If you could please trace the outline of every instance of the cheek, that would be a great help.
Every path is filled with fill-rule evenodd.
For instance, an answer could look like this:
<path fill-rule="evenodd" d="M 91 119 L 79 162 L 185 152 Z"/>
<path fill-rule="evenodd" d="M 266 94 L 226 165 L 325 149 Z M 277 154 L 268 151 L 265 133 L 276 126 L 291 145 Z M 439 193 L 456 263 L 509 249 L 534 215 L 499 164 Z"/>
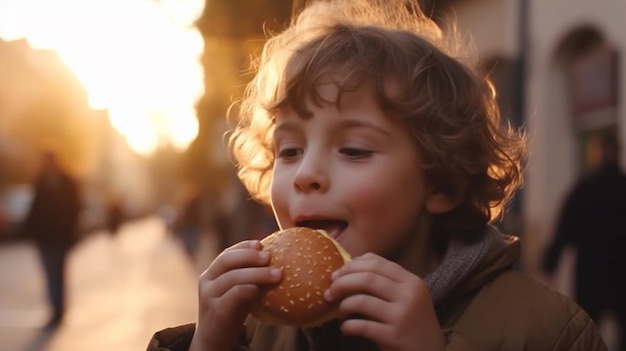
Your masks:
<path fill-rule="evenodd" d="M 360 216 L 383 223 L 394 223 L 413 212 L 417 211 L 417 207 L 419 194 L 413 189 L 415 185 L 410 185 L 402 187 L 384 186 L 380 186 L 369 184 L 359 184 L 355 182 L 346 190 L 351 193 L 346 195 L 349 199 L 352 210 Z"/>
<path fill-rule="evenodd" d="M 349 200 L 354 208 L 371 211 L 381 211 L 385 213 L 404 207 L 414 207 L 424 199 L 425 195 L 424 183 L 421 175 L 418 170 L 410 167 L 395 167 L 387 166 L 379 167 L 388 171 L 380 173 L 366 172 L 362 172 L 360 176 L 358 175 L 350 177 L 342 186 L 346 191 L 345 198 Z"/>
<path fill-rule="evenodd" d="M 343 185 L 342 197 L 345 205 L 353 215 L 356 215 L 358 219 L 377 217 L 381 215 L 379 212 L 383 207 L 381 204 L 385 202 L 387 197 L 381 187 L 378 187 L 367 182 L 361 182 L 357 179 L 353 178 L 350 183 Z"/>
<path fill-rule="evenodd" d="M 353 195 L 348 206 L 353 217 L 354 230 L 355 236 L 351 237 L 347 244 L 353 255 L 361 255 L 369 251 L 385 257 L 396 249 L 399 244 L 405 242 L 404 238 L 414 232 L 413 226 L 420 213 L 420 208 L 412 191 L 400 191 L 390 188 L 370 186 L 364 186 L 360 187 L 356 185 L 350 189 Z"/>
<path fill-rule="evenodd" d="M 413 172 L 406 171 L 395 177 L 390 174 L 372 181 L 372 177 L 365 177 L 361 179 L 352 179 L 344 188 L 346 192 L 344 199 L 348 199 L 348 205 L 353 213 L 361 222 L 362 228 L 372 229 L 373 232 L 383 231 L 388 232 L 403 232 L 409 228 L 423 209 L 425 201 L 425 190 L 419 176 L 412 177 Z"/>
<path fill-rule="evenodd" d="M 385 206 L 382 204 L 388 204 L 389 199 L 393 198 L 388 191 L 386 191 L 385 187 L 372 184 L 369 182 L 361 183 L 356 180 L 354 180 L 346 186 L 346 197 L 351 203 L 351 207 L 355 209 L 368 212 L 374 211 Z"/>

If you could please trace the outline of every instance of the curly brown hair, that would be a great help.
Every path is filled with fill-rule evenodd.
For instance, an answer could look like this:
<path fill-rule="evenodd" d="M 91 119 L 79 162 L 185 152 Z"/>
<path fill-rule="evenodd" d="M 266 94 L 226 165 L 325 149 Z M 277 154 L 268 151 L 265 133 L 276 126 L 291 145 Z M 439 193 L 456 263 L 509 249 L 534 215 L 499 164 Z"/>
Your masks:
<path fill-rule="evenodd" d="M 275 157 L 272 139 L 275 113 L 289 107 L 303 115 L 309 114 L 305 106 L 305 100 L 321 101 L 316 89 L 324 78 L 340 71 L 339 93 L 355 90 L 363 84 L 370 84 L 380 105 L 388 115 L 406 121 L 424 158 L 424 169 L 427 181 L 439 191 L 463 201 L 453 213 L 435 219 L 436 224 L 448 226 L 447 231 L 456 231 L 473 224 L 482 227 L 499 216 L 522 182 L 522 161 L 525 154 L 525 137 L 522 133 L 501 122 L 494 89 L 487 78 L 473 69 L 474 65 L 465 58 L 459 38 L 453 27 L 446 34 L 415 5 L 416 1 L 368 0 L 316 1 L 304 9 L 285 31 L 268 39 L 256 64 L 256 75 L 247 87 L 240 106 L 238 124 L 230 135 L 229 145 L 237 164 L 240 177 L 253 197 L 268 203 L 272 168 Z M 392 94 L 386 89 L 390 79 L 399 89 Z"/>

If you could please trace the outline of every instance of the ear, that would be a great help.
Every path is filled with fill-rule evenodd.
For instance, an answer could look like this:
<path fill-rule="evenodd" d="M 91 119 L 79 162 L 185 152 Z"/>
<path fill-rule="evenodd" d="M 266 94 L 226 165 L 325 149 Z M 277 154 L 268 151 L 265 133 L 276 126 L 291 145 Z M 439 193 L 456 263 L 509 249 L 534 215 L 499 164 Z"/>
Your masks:
<path fill-rule="evenodd" d="M 433 190 L 426 200 L 425 207 L 427 211 L 432 214 L 440 214 L 448 212 L 454 209 L 461 202 L 462 196 L 452 197 L 441 192 Z"/>

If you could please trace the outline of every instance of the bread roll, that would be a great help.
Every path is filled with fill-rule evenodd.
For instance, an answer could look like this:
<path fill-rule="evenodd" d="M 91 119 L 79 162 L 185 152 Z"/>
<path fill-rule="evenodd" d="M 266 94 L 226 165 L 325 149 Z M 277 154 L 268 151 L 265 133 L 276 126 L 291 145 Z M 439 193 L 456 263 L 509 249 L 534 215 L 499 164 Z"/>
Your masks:
<path fill-rule="evenodd" d="M 320 325 L 336 316 L 336 305 L 328 303 L 323 296 L 324 291 L 330 286 L 332 273 L 350 260 L 350 255 L 333 239 L 325 231 L 302 227 L 294 227 L 273 233 L 262 240 L 263 250 L 271 252 L 271 259 L 270 266 L 281 268 L 283 273 L 283 277 L 280 283 L 262 288 L 259 300 L 254 303 L 252 309 L 252 315 L 265 324 L 281 324 L 308 328 Z"/>

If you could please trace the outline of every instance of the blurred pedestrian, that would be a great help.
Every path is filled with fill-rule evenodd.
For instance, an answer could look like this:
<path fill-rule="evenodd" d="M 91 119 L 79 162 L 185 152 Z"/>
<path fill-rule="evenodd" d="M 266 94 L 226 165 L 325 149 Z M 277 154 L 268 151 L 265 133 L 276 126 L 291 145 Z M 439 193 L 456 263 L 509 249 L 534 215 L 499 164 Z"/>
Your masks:
<path fill-rule="evenodd" d="M 0 241 L 1 241 L 7 238 L 9 234 L 8 225 L 8 220 L 7 220 L 4 208 L 0 205 Z"/>
<path fill-rule="evenodd" d="M 157 211 L 157 215 L 163 222 L 165 231 L 167 235 L 175 236 L 175 227 L 177 216 L 177 208 L 173 205 L 165 203 L 160 206 Z"/>
<path fill-rule="evenodd" d="M 66 289 L 66 263 L 69 252 L 78 241 L 79 221 L 79 216 L 81 209 L 81 202 L 77 180 L 64 170 L 55 154 L 51 152 L 44 152 L 41 157 L 41 169 L 34 183 L 34 198 L 24 224 L 26 235 L 33 239 L 36 244 L 45 275 L 48 298 L 52 309 L 52 315 L 46 327 L 55 327 L 62 322 L 66 308 L 65 293 Z"/>
<path fill-rule="evenodd" d="M 106 228 L 110 235 L 115 236 L 118 232 L 121 225 L 124 220 L 124 214 L 122 205 L 121 201 L 118 196 L 113 195 L 108 198 L 106 206 L 107 212 L 107 217 Z"/>
<path fill-rule="evenodd" d="M 619 167 L 619 151 L 620 147 L 617 137 L 613 134 L 604 136 L 601 142 L 601 165 L 589 174 L 581 178 L 568 195 L 565 201 L 557 223 L 556 231 L 544 257 L 543 266 L 544 271 L 551 275 L 555 271 L 564 248 L 569 245 L 573 246 L 577 252 L 574 293 L 577 301 L 596 322 L 608 312 L 612 312 L 617 320 L 621 338 L 620 350 L 626 350 L 626 222 L 626 175 Z"/>
<path fill-rule="evenodd" d="M 198 245 L 202 222 L 202 201 L 201 194 L 198 187 L 195 185 L 189 185 L 185 190 L 180 210 L 175 225 L 176 233 L 181 239 L 185 252 L 192 261 L 195 259 L 195 255 Z"/>
<path fill-rule="evenodd" d="M 278 226 L 275 220 L 270 207 L 251 198 L 248 192 L 238 179 L 234 184 L 236 198 L 231 211 L 228 215 L 228 230 L 229 236 L 220 248 L 221 251 L 234 244 L 243 240 L 257 239 L 259 240 L 268 234 L 278 230 Z"/>

